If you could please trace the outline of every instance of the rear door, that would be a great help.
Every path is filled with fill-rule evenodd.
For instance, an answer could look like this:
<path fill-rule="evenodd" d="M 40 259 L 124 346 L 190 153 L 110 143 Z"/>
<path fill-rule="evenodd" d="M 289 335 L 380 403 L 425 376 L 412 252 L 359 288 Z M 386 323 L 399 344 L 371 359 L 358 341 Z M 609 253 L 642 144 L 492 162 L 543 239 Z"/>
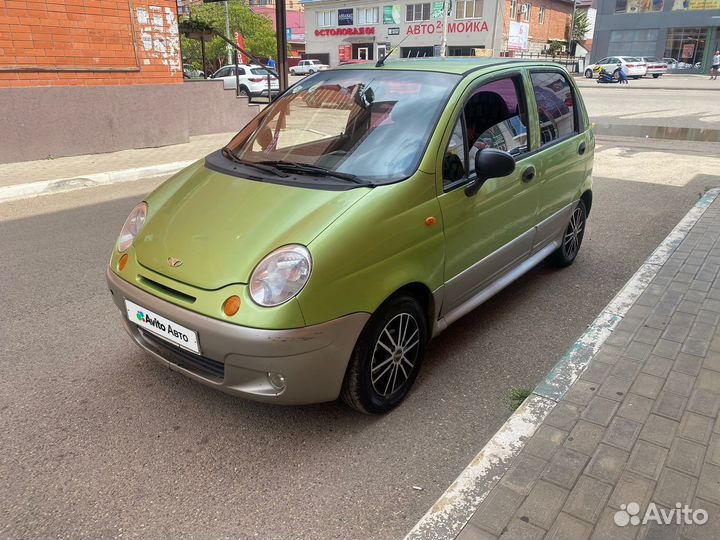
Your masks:
<path fill-rule="evenodd" d="M 537 218 L 538 227 L 533 250 L 539 249 L 560 235 L 579 197 L 593 143 L 591 134 L 586 125 L 577 96 L 577 90 L 565 72 L 558 68 L 530 68 L 529 78 L 531 105 L 535 110 L 532 127 L 539 132 L 539 147 L 534 161 L 537 167 L 537 177 L 539 184 L 539 204 Z"/>

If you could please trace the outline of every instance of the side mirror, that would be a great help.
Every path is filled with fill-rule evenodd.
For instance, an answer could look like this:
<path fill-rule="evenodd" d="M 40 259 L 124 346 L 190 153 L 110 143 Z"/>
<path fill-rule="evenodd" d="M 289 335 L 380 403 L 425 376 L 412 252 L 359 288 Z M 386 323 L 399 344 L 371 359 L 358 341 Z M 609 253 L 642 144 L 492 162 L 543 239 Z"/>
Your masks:
<path fill-rule="evenodd" d="M 475 156 L 475 170 L 477 177 L 475 181 L 466 187 L 465 194 L 470 197 L 476 195 L 484 183 L 491 178 L 498 178 L 510 175 L 515 169 L 515 159 L 509 153 L 497 149 L 485 148 L 477 152 Z"/>

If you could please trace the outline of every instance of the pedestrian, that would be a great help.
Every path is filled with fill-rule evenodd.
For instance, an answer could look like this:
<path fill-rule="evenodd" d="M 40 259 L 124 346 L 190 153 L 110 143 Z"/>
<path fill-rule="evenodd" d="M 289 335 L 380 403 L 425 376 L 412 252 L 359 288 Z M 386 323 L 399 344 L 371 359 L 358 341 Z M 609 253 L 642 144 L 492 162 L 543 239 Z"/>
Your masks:
<path fill-rule="evenodd" d="M 714 52 L 715 53 L 712 60 L 711 70 L 710 75 L 711 75 L 710 79 L 715 81 L 718 77 L 718 74 L 720 70 L 720 50 Z"/>

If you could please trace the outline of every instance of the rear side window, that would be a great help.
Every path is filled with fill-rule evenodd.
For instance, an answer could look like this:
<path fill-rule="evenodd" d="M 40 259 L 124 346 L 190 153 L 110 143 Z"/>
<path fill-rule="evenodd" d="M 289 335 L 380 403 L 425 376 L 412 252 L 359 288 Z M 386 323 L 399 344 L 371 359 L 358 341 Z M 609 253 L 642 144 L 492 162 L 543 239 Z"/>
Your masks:
<path fill-rule="evenodd" d="M 551 72 L 535 72 L 530 74 L 539 115 L 541 139 L 542 146 L 548 144 L 556 140 L 579 132 L 575 108 L 575 97 L 569 82 L 563 73 Z"/>

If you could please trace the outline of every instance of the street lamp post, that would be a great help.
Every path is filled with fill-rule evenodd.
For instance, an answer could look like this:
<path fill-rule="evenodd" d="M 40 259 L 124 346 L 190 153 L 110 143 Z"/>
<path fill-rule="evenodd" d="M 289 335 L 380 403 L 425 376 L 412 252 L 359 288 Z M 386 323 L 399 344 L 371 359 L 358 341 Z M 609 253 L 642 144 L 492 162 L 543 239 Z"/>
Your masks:
<path fill-rule="evenodd" d="M 440 50 L 440 57 L 446 57 L 447 39 L 447 27 L 448 11 L 449 11 L 448 7 L 448 3 L 446 0 L 443 4 L 443 31 Z"/>
<path fill-rule="evenodd" d="M 229 13 L 228 2 L 229 1 L 225 0 L 224 3 L 225 22 L 226 30 L 225 34 L 229 39 L 230 35 L 230 26 Z M 227 52 L 228 64 L 232 64 L 233 60 L 232 55 L 233 49 L 228 43 L 227 48 Z"/>

